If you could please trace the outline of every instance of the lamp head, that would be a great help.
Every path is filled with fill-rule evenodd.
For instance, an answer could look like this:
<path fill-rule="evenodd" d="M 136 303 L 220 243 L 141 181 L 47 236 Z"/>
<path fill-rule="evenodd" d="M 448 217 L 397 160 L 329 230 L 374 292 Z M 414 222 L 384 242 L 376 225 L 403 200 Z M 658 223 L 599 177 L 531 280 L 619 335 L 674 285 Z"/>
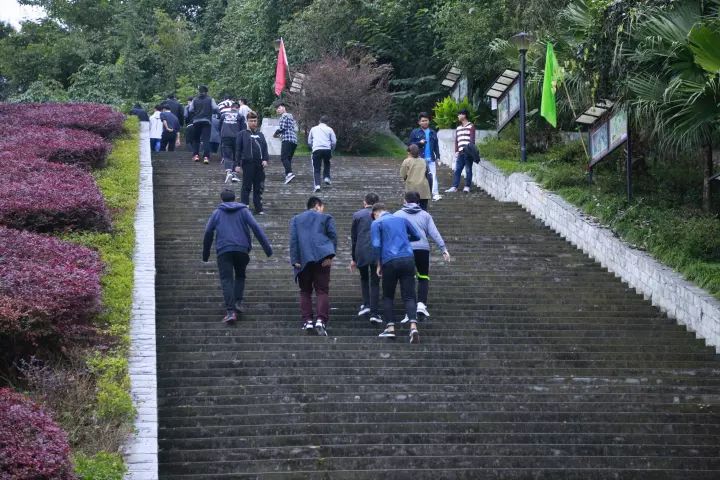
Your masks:
<path fill-rule="evenodd" d="M 533 34 L 525 32 L 521 32 L 511 37 L 510 41 L 522 52 L 526 52 L 529 48 L 531 44 L 536 40 Z"/>

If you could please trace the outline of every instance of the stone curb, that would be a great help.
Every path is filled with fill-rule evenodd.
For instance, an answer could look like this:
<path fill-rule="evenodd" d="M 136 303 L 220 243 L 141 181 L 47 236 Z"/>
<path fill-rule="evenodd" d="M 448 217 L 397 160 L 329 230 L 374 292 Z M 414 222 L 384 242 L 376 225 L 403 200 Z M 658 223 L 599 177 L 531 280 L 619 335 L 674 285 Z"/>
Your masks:
<path fill-rule="evenodd" d="M 517 173 L 507 176 L 490 162 L 482 161 L 473 166 L 473 183 L 484 190 L 497 200 L 504 202 L 515 202 L 571 243 L 593 258 L 628 284 L 668 315 L 715 349 L 720 354 L 720 302 L 708 293 L 685 279 L 677 272 L 662 264 L 646 253 L 636 249 L 620 239 L 611 231 L 591 219 L 577 208 L 560 197 L 542 188 L 527 175 Z M 443 154 L 440 163 L 452 168 L 453 160 L 451 155 Z M 451 146 L 441 144 L 441 152 L 445 153 Z"/>
<path fill-rule="evenodd" d="M 131 384 L 131 393 L 137 412 L 134 424 L 134 432 L 123 449 L 128 470 L 124 478 L 128 480 L 158 480 L 158 436 L 155 307 L 155 262 L 153 184 L 148 122 L 140 122 L 140 142 L 139 151 L 140 173 L 139 196 L 134 225 L 136 234 L 134 257 L 134 273 L 133 306 L 131 317 L 131 346 L 129 358 L 129 372 Z"/>

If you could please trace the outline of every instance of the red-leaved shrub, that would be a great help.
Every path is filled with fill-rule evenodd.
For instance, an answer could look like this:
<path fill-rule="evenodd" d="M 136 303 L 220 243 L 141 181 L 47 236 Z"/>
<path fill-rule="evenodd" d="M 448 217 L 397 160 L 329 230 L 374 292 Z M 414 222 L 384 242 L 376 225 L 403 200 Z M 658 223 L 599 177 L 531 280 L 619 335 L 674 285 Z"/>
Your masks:
<path fill-rule="evenodd" d="M 102 266 L 98 253 L 90 249 L 53 238 L 0 226 L 0 350 L 12 348 L 16 352 L 6 352 L 12 355 L 42 343 L 43 348 L 72 344 L 81 335 L 93 332 L 91 321 L 99 312 L 101 304 L 101 294 L 100 279 Z"/>
<path fill-rule="evenodd" d="M 70 450 L 66 433 L 56 424 L 48 413 L 25 397 L 7 388 L 2 388 L 0 392 L 0 478 L 16 480 L 76 480 L 69 456 Z"/>
<path fill-rule="evenodd" d="M 18 161 L 8 153 L 0 153 L 0 223 L 13 228 L 31 230 L 38 232 L 65 231 L 84 229 L 107 231 L 111 224 L 109 215 L 103 197 L 91 175 L 85 171 L 73 166 L 60 164 L 51 164 L 40 159 L 25 159 Z"/>
<path fill-rule="evenodd" d="M 78 128 L 96 133 L 106 138 L 112 138 L 122 133 L 125 116 L 107 105 L 92 103 L 24 103 L 22 104 L 0 104 L 0 118 L 7 116 L 27 124 L 55 127 Z"/>
<path fill-rule="evenodd" d="M 104 162 L 110 150 L 110 145 L 101 137 L 94 133 L 82 130 L 65 128 L 54 128 L 39 126 L 30 126 L 22 123 L 18 124 L 8 124 L 6 118 L 0 118 L 0 129 L 4 132 L 0 139 L 0 152 L 8 152 L 14 155 L 17 162 L 21 162 L 29 156 L 35 156 L 53 162 L 71 164 L 88 169 L 101 166 Z"/>

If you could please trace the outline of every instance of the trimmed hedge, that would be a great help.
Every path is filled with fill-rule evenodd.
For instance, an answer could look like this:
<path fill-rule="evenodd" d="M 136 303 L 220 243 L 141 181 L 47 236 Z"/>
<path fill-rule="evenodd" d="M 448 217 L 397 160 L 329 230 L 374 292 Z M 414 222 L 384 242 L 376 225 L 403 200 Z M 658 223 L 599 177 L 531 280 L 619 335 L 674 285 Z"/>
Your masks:
<path fill-rule="evenodd" d="M 44 348 L 50 348 L 54 344 L 71 345 L 76 336 L 94 331 L 91 322 L 100 311 L 100 276 L 102 268 L 98 252 L 53 238 L 7 228 L 0 226 L 0 344 L 8 355 L 19 353 L 25 348 L 39 345 L 42 339 Z"/>
<path fill-rule="evenodd" d="M 28 399 L 9 389 L 0 389 L 0 477 L 15 480 L 51 479 L 56 480 L 73 480 L 77 478 L 74 474 L 69 456 L 70 450 L 66 434 L 45 411 Z"/>
<path fill-rule="evenodd" d="M 38 232 L 67 231 L 79 229 L 106 231 L 110 228 L 110 218 L 102 195 L 92 175 L 74 166 L 49 163 L 40 159 L 28 159 L 18 162 L 8 153 L 0 153 L 0 223 L 13 228 L 30 230 Z"/>
<path fill-rule="evenodd" d="M 75 128 L 90 131 L 109 139 L 117 136 L 123 132 L 124 115 L 107 105 L 91 103 L 16 103 L 14 104 L 0 104 L 0 118 L 7 116 L 28 125 L 39 125 L 53 127 Z"/>
<path fill-rule="evenodd" d="M 6 118 L 1 118 L 0 125 L 4 133 L 0 139 L 0 151 L 13 154 L 18 162 L 23 162 L 28 156 L 41 158 L 52 162 L 76 165 L 86 169 L 102 166 L 110 150 L 110 144 L 97 134 L 83 130 L 63 128 L 54 128 L 39 126 L 27 126 L 22 124 L 8 123 Z"/>

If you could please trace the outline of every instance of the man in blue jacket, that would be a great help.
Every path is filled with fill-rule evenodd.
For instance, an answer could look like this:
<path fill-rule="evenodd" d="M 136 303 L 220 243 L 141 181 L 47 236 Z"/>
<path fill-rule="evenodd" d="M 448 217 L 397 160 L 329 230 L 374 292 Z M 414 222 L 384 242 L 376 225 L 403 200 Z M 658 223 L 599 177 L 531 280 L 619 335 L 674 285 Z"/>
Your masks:
<path fill-rule="evenodd" d="M 316 333 L 321 336 L 327 336 L 326 329 L 329 318 L 330 307 L 329 298 L 330 272 L 337 245 L 337 236 L 333 217 L 324 213 L 324 204 L 320 198 L 313 196 L 308 199 L 306 211 L 293 217 L 290 222 L 290 260 L 295 270 L 296 277 L 300 290 L 300 305 L 303 329 L 307 334 Z M 316 321 L 313 325 L 312 290 L 316 292 L 317 308 L 317 316 Z"/>
<path fill-rule="evenodd" d="M 371 227 L 371 241 L 379 262 L 377 269 L 378 276 L 382 277 L 383 303 L 386 328 L 379 336 L 383 338 L 395 338 L 393 304 L 397 283 L 400 283 L 401 295 L 410 324 L 410 343 L 419 343 L 419 333 L 417 327 L 415 281 L 416 270 L 413 251 L 410 242 L 421 240 L 421 235 L 413 225 L 405 219 L 389 213 L 383 203 L 376 203 L 371 210 L 374 221 Z"/>
<path fill-rule="evenodd" d="M 421 155 L 425 160 L 432 177 L 432 197 L 433 201 L 439 201 L 442 197 L 439 193 L 439 188 L 437 180 L 437 162 L 440 158 L 439 148 L 439 144 L 436 132 L 430 128 L 430 116 L 425 112 L 420 112 L 418 120 L 419 128 L 415 128 L 411 133 L 408 141 L 408 145 L 414 144 L 418 146 Z"/>
<path fill-rule="evenodd" d="M 251 247 L 251 230 L 257 239 L 268 257 L 272 256 L 272 248 L 263 230 L 257 223 L 245 204 L 235 202 L 235 194 L 232 190 L 226 189 L 221 193 L 222 202 L 210 217 L 205 230 L 202 260 L 208 262 L 211 246 L 215 237 L 217 261 L 226 310 L 223 322 L 232 323 L 237 319 L 237 315 L 242 313 L 241 308 L 245 284 L 245 271 L 250 259 L 249 254 Z"/>

